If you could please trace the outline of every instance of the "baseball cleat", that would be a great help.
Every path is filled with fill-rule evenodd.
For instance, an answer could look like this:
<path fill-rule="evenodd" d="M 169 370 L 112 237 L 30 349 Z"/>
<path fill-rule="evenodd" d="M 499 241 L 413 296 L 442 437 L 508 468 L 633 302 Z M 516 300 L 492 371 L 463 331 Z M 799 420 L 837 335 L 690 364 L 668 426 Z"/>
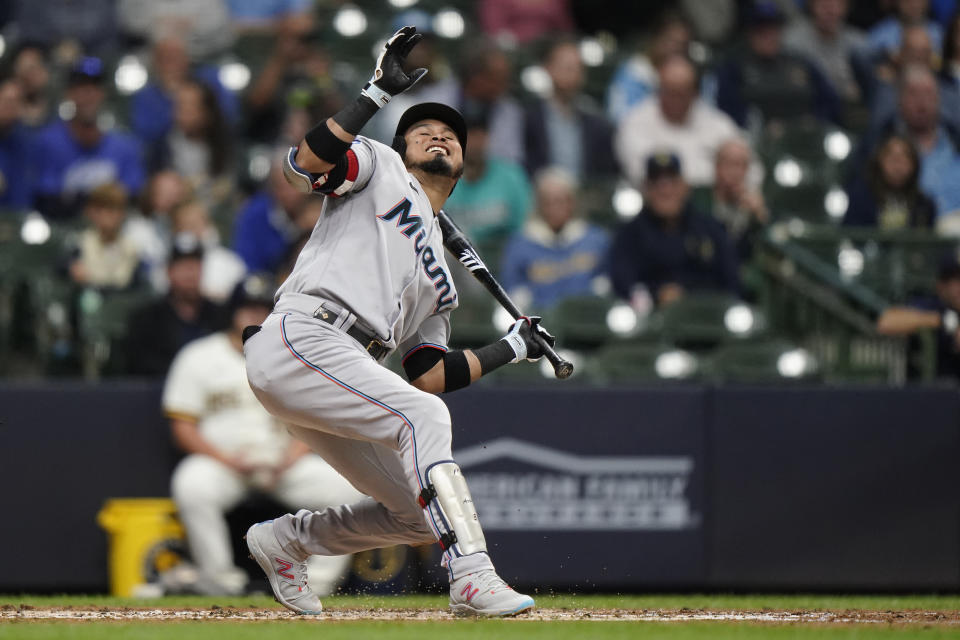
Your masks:
<path fill-rule="evenodd" d="M 252 525 L 248 530 L 245 539 L 252 558 L 256 561 L 267 576 L 277 602 L 290 610 L 302 615 L 317 615 L 323 612 L 320 600 L 307 584 L 307 567 L 305 559 L 296 559 L 283 550 L 275 537 L 273 529 L 273 520 Z"/>
<path fill-rule="evenodd" d="M 457 615 L 500 617 L 516 615 L 532 609 L 535 605 L 534 600 L 530 597 L 516 592 L 493 571 L 488 569 L 463 576 L 450 584 L 450 608 Z"/>

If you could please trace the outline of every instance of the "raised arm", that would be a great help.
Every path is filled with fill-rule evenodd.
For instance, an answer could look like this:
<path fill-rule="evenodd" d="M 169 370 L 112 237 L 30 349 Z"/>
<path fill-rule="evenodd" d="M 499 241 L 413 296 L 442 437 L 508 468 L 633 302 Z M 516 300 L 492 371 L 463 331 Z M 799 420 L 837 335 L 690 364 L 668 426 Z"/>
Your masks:
<path fill-rule="evenodd" d="M 408 75 L 403 70 L 403 64 L 410 51 L 422 37 L 413 26 L 406 26 L 399 30 L 387 41 L 379 57 L 373 74 L 356 99 L 339 112 L 316 126 L 308 132 L 301 143 L 287 154 L 284 164 L 284 174 L 288 182 L 304 193 L 312 192 L 316 182 L 320 176 L 336 169 L 343 161 L 344 156 L 356 136 L 369 119 L 394 96 L 407 90 L 426 74 L 426 69 L 418 68 Z"/>

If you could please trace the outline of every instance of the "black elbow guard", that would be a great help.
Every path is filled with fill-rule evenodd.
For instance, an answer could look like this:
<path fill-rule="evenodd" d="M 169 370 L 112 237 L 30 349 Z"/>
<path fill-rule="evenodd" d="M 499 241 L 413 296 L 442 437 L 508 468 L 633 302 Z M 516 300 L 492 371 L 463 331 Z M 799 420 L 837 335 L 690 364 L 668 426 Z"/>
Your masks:
<path fill-rule="evenodd" d="M 443 356 L 445 379 L 445 385 L 444 392 L 449 392 L 466 387 L 470 384 L 471 380 L 469 363 L 464 352 L 459 350 L 446 352 Z"/>

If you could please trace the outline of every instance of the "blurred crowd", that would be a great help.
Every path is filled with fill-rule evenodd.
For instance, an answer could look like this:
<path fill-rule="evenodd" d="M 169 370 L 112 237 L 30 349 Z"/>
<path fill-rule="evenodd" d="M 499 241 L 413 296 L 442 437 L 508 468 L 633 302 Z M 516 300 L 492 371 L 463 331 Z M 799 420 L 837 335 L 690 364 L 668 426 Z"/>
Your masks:
<path fill-rule="evenodd" d="M 251 272 L 281 282 L 322 212 L 322 197 L 297 194 L 282 178 L 275 155 L 358 92 L 373 60 L 375 46 L 401 25 L 415 24 L 426 36 L 407 62 L 430 72 L 413 90 L 394 99 L 361 133 L 389 144 L 400 112 L 417 101 L 441 101 L 462 110 L 469 127 L 465 174 L 446 205 L 523 307 L 545 310 L 572 296 L 617 296 L 642 315 L 705 289 L 748 299 L 756 294 L 745 275 L 765 226 L 792 215 L 822 217 L 827 223 L 883 229 L 960 230 L 960 14 L 956 0 L 688 0 L 637 2 L 562 0 L 483 0 L 443 3 L 403 0 L 350 4 L 334 0 L 48 0 L 12 0 L 0 10 L 0 216 L 43 221 L 65 239 L 53 271 L 73 290 L 71 305 L 83 305 L 78 291 L 143 293 L 143 303 L 130 311 L 119 373 L 163 375 L 184 343 L 228 326 L 230 293 Z M 785 188 L 808 184 L 842 188 L 824 213 L 821 190 L 809 211 Z M 832 139 L 820 164 L 784 164 L 771 148 L 798 152 Z M 64 363 L 81 347 L 70 337 L 62 346 Z"/>

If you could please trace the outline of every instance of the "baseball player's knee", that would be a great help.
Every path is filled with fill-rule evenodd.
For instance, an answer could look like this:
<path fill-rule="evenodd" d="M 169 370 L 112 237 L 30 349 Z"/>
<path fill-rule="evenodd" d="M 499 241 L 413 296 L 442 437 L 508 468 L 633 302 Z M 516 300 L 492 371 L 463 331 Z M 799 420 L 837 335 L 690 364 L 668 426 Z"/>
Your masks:
<path fill-rule="evenodd" d="M 171 479 L 171 496 L 180 509 L 187 509 L 208 508 L 216 505 L 223 501 L 224 485 L 220 476 L 225 475 L 216 467 L 221 464 L 206 456 L 195 454 L 183 459 L 175 469 Z"/>
<path fill-rule="evenodd" d="M 448 407 L 439 397 L 429 394 L 424 394 L 418 409 L 418 441 L 421 436 L 419 432 L 424 430 L 424 437 L 428 436 L 432 439 L 445 440 L 449 446 L 451 435 L 451 418 Z"/>

